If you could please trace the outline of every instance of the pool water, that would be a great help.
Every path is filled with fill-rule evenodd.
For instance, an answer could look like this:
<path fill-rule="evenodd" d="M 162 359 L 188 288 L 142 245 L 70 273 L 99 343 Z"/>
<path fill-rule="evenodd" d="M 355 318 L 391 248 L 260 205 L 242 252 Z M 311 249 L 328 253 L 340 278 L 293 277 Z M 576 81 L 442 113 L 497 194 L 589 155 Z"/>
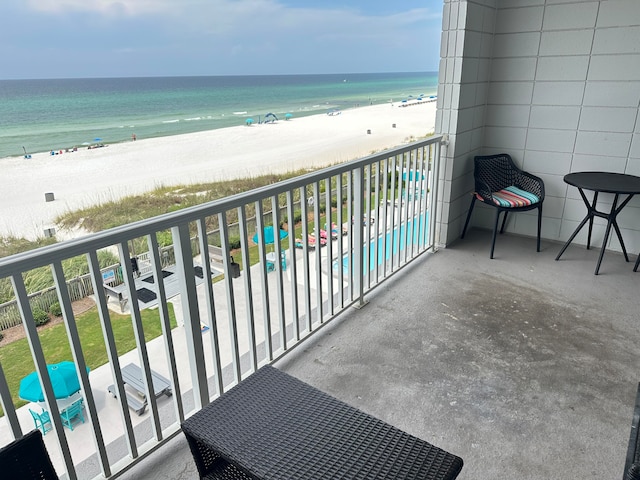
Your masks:
<path fill-rule="evenodd" d="M 372 272 L 376 265 L 376 257 L 379 266 L 390 259 L 392 254 L 397 255 L 406 248 L 412 245 L 418 245 L 421 238 L 425 238 L 425 227 L 428 223 L 428 212 L 423 216 L 419 217 L 417 223 L 411 218 L 406 225 L 400 225 L 399 233 L 397 228 L 391 232 L 387 232 L 384 238 L 382 235 L 377 239 L 377 248 L 375 238 L 369 244 L 364 246 L 363 253 L 364 264 L 363 267 L 363 274 L 367 274 L 367 269 Z M 348 275 L 349 271 L 349 255 L 343 255 L 342 264 L 343 275 Z M 339 268 L 338 261 L 333 261 L 333 267 L 335 271 Z M 408 237 L 407 231 L 412 232 Z M 382 253 L 384 247 L 384 258 Z"/>

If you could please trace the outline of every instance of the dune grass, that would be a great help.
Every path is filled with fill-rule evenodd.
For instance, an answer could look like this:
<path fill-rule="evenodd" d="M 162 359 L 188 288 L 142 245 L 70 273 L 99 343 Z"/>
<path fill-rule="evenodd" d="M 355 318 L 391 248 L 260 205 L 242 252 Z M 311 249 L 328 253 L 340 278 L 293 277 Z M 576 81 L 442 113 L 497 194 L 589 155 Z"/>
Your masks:
<path fill-rule="evenodd" d="M 97 232 L 193 206 L 220 199 L 301 175 L 308 172 L 304 170 L 278 175 L 274 174 L 217 182 L 167 187 L 163 186 L 141 195 L 130 196 L 82 209 L 66 212 L 55 219 L 56 224 L 66 228 L 82 228 L 90 232 Z"/>
<path fill-rule="evenodd" d="M 29 403 L 18 398 L 20 380 L 35 369 L 27 339 L 24 338 L 0 347 L 0 361 L 16 408 Z M 93 308 L 77 316 L 76 320 L 86 364 L 92 369 L 96 368 L 107 363 L 108 359 L 101 326 L 97 308 Z M 64 324 L 60 323 L 39 331 L 39 336 L 47 364 L 73 359 Z M 111 323 L 119 356 L 136 348 L 131 316 L 110 312 Z M 162 331 L 158 309 L 140 311 L 146 342 L 161 335 Z M 168 304 L 172 329 L 176 326 L 176 322 L 172 304 Z"/>

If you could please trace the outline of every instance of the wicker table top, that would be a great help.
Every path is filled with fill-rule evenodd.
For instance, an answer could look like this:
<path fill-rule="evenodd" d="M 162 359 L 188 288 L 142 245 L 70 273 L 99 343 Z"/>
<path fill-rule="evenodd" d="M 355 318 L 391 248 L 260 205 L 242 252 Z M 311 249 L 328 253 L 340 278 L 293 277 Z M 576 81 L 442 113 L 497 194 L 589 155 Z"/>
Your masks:
<path fill-rule="evenodd" d="M 189 442 L 201 475 L 205 476 L 198 450 L 205 456 L 209 453 L 246 474 L 245 478 L 290 480 L 346 479 L 455 479 L 462 468 L 462 459 L 352 407 L 272 367 L 262 368 L 184 422 L 182 428 Z M 206 478 L 240 478 L 242 477 L 208 476 Z"/>

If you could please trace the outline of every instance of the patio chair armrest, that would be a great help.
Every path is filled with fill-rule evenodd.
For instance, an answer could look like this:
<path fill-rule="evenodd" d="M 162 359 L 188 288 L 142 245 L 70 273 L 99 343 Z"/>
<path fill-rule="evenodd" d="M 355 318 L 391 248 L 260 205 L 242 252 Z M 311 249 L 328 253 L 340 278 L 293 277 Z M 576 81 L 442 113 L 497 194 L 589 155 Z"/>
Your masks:
<path fill-rule="evenodd" d="M 515 186 L 522 189 L 535 194 L 540 198 L 540 201 L 544 200 L 545 192 L 544 186 L 544 182 L 541 178 L 527 172 L 521 171 L 519 177 L 517 184 Z"/>
<path fill-rule="evenodd" d="M 493 199 L 492 190 L 488 184 L 480 179 L 475 179 L 475 193 L 481 197 L 485 201 L 489 203 L 493 203 Z"/>

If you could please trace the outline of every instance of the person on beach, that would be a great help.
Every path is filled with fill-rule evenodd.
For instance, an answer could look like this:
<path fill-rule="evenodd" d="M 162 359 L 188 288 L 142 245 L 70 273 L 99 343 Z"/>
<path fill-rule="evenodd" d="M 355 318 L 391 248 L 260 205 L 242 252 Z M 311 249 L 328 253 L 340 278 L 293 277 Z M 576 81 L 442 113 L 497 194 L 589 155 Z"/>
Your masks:
<path fill-rule="evenodd" d="M 137 138 L 135 133 L 132 133 L 131 137 L 132 139 L 132 141 L 136 141 L 136 137 Z"/>

